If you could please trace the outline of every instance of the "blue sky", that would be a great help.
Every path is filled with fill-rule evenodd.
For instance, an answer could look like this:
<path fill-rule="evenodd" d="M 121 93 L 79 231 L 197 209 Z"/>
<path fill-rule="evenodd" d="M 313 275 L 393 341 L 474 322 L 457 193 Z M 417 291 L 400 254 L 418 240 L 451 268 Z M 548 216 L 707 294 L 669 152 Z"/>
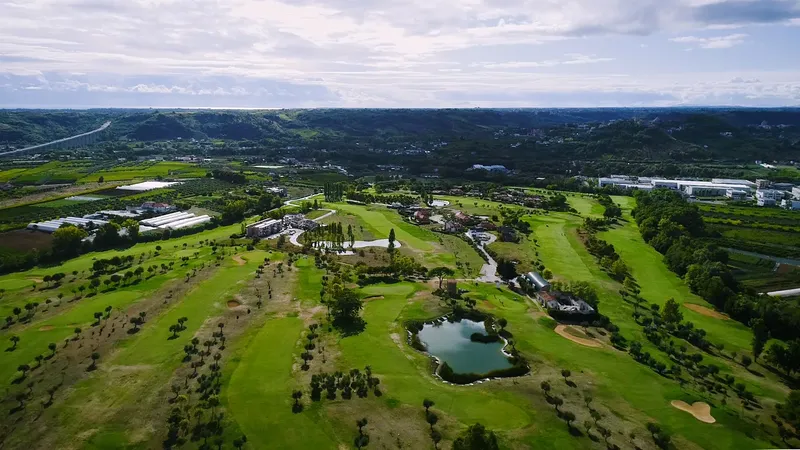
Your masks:
<path fill-rule="evenodd" d="M 800 106 L 800 0 L 173 0 L 0 0 L 0 107 L 231 107 L 254 108 L 305 107 L 529 107 L 729 105 L 752 106 Z"/>

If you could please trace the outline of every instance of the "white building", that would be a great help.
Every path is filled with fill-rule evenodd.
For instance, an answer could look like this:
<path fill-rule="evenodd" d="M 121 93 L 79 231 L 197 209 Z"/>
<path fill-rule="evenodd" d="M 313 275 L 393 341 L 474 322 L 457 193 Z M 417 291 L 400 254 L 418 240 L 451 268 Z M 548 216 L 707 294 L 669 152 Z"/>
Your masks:
<path fill-rule="evenodd" d="M 760 206 L 772 206 L 776 205 L 776 200 L 767 198 L 761 198 L 757 199 L 757 205 Z"/>
<path fill-rule="evenodd" d="M 284 229 L 283 221 L 279 219 L 265 219 L 247 226 L 246 231 L 247 237 L 267 237 L 278 233 Z"/>
<path fill-rule="evenodd" d="M 745 191 L 733 189 L 728 189 L 726 192 L 726 197 L 733 200 L 743 200 L 746 198 L 747 194 Z"/>
<path fill-rule="evenodd" d="M 713 178 L 711 183 L 718 184 L 728 184 L 748 186 L 752 188 L 758 187 L 756 183 L 748 180 L 738 179 Z"/>
<path fill-rule="evenodd" d="M 792 195 L 793 198 L 796 199 L 800 200 L 800 187 L 793 187 L 791 191 Z"/>
<path fill-rule="evenodd" d="M 769 180 L 765 179 L 757 179 L 756 182 L 756 188 L 759 189 L 763 189 L 768 188 L 770 183 Z"/>
<path fill-rule="evenodd" d="M 800 210 L 800 201 L 796 200 L 782 200 L 780 204 L 781 207 L 785 209 L 792 210 Z"/>
<path fill-rule="evenodd" d="M 756 199 L 769 199 L 777 201 L 784 199 L 785 192 L 783 191 L 772 189 L 760 189 L 756 191 Z"/>

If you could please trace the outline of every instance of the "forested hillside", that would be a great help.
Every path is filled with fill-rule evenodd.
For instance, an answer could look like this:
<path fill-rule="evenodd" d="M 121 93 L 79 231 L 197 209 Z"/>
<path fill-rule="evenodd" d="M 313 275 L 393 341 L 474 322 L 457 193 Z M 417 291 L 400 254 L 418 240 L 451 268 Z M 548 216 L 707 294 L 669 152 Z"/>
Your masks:
<path fill-rule="evenodd" d="M 106 136 L 108 140 L 152 141 L 195 138 L 253 142 L 247 149 L 291 147 L 342 153 L 360 153 L 366 150 L 385 151 L 408 150 L 410 143 L 441 148 L 445 158 L 476 160 L 475 155 L 491 155 L 492 161 L 500 161 L 512 167 L 525 164 L 524 158 L 535 155 L 537 159 L 556 160 L 567 158 L 578 160 L 620 159 L 641 161 L 782 160 L 800 160 L 800 109 L 751 110 L 747 109 L 533 109 L 511 110 L 476 109 L 407 110 L 401 109 L 313 109 L 303 110 L 226 111 L 114 110 L 66 111 L 7 111 L 0 113 L 0 143 L 18 146 L 36 144 L 88 131 L 111 119 L 112 124 Z"/>

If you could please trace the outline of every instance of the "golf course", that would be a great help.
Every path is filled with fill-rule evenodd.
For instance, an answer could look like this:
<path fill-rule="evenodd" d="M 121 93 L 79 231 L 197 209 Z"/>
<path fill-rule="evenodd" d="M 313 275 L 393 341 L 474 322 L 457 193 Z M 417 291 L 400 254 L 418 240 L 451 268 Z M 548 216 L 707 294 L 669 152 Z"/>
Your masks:
<path fill-rule="evenodd" d="M 321 225 L 350 229 L 355 240 L 389 239 L 389 247 L 369 247 L 343 255 L 278 239 L 247 238 L 239 222 L 178 238 L 136 243 L 126 248 L 87 253 L 58 264 L 0 276 L 0 315 L 6 322 L 0 333 L 0 382 L 4 385 L 0 427 L 0 449 L 155 449 L 159 448 L 332 449 L 363 448 L 400 449 L 527 448 L 724 449 L 785 447 L 800 441 L 784 438 L 773 418 L 790 391 L 785 375 L 756 359 L 743 365 L 741 356 L 751 354 L 752 329 L 718 312 L 665 265 L 663 256 L 644 241 L 631 213 L 636 204 L 632 197 L 611 197 L 623 214 L 596 232 L 586 232 L 586 219 L 601 220 L 605 209 L 593 195 L 568 193 L 562 210 L 530 208 L 465 196 L 436 195 L 449 203 L 436 211 L 449 219 L 461 211 L 495 223 L 514 214 L 517 240 L 495 240 L 483 248 L 517 275 L 543 273 L 556 290 L 591 293 L 597 314 L 590 319 L 553 314 L 543 297 L 513 282 L 482 283 L 476 280 L 485 260 L 463 230 L 448 233 L 437 223 L 418 223 L 386 205 L 338 201 L 324 203 L 333 213 L 320 220 Z M 508 366 L 498 372 L 452 373 L 447 358 L 429 353 L 417 334 L 420 329 L 468 319 L 485 325 L 485 331 L 454 337 L 454 346 L 493 344 Z M 702 346 L 672 334 L 668 342 L 653 340 L 653 327 L 677 303 L 680 320 L 704 331 Z M 628 268 L 626 277 L 615 277 L 589 249 L 589 238 L 608 242 Z M 471 435 L 478 423 L 494 447 L 467 446 Z M 161 165 L 130 167 L 130 171 L 179 170 Z M 110 170 L 105 179 L 125 179 Z"/>

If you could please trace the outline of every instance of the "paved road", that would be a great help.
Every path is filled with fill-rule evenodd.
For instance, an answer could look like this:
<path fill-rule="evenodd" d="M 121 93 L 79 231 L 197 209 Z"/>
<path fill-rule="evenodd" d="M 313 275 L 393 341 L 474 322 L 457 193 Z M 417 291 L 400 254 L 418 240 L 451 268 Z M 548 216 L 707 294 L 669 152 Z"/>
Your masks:
<path fill-rule="evenodd" d="M 785 297 L 800 296 L 800 288 L 794 288 L 796 289 L 791 289 L 778 291 L 768 292 L 767 294 L 768 296 L 777 297 Z"/>
<path fill-rule="evenodd" d="M 497 262 L 485 251 L 484 247 L 486 244 L 490 244 L 496 241 L 497 237 L 494 235 L 487 233 L 485 234 L 490 237 L 488 241 L 477 241 L 479 251 L 486 255 L 488 262 L 481 267 L 480 276 L 476 280 L 478 281 L 491 283 L 502 282 L 502 279 L 496 275 L 497 271 Z M 474 240 L 469 232 L 464 233 L 469 239 Z"/>

